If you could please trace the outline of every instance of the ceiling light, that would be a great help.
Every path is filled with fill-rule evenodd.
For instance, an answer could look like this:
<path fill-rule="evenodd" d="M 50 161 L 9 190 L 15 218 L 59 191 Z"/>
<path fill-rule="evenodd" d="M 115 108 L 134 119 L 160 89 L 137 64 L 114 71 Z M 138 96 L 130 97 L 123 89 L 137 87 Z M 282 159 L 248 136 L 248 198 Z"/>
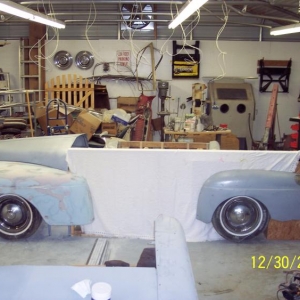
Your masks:
<path fill-rule="evenodd" d="M 47 25 L 53 27 L 60 28 L 58 29 L 63 29 L 65 28 L 65 24 L 62 22 L 55 19 L 50 18 L 47 16 L 46 15 L 41 17 L 42 16 L 34 15 L 30 19 L 30 20 L 36 22 Z"/>
<path fill-rule="evenodd" d="M 50 26 L 62 29 L 63 28 L 65 28 L 65 23 L 61 21 L 51 18 L 43 14 L 27 8 L 21 5 L 15 3 L 11 1 L 7 1 L 3 0 L 5 1 L 0 1 L 0 11 L 1 11 L 32 21 L 44 24 Z"/>
<path fill-rule="evenodd" d="M 177 15 L 174 20 L 170 23 L 168 27 L 169 29 L 173 29 L 175 28 L 185 20 L 189 17 L 204 4 L 209 0 L 188 0 L 186 4 L 182 7 Z"/>
<path fill-rule="evenodd" d="M 300 32 L 300 25 L 299 23 L 297 24 L 288 25 L 286 26 L 276 27 L 270 30 L 270 34 L 275 36 L 280 35 L 295 33 Z"/>

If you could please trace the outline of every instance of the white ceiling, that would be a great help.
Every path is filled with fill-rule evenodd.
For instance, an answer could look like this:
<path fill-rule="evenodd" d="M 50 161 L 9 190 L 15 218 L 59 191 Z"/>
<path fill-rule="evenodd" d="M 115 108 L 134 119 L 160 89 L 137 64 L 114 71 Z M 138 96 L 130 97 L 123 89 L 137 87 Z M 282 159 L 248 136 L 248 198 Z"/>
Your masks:
<path fill-rule="evenodd" d="M 152 30 L 142 32 L 138 29 L 134 38 L 147 39 L 166 39 L 171 35 L 172 31 L 168 29 L 168 25 L 179 9 L 186 1 L 182 0 L 156 1 L 141 1 L 87 0 L 55 0 L 25 1 L 15 0 L 15 2 L 35 10 L 43 12 L 65 22 L 67 28 L 61 31 L 61 38 L 70 39 L 75 37 L 79 39 L 84 38 L 87 26 L 92 39 L 111 38 L 122 38 L 122 30 L 125 17 L 135 29 L 152 19 Z M 285 25 L 299 23 L 299 1 L 293 0 L 269 0 L 247 1 L 227 0 L 229 1 L 209 0 L 200 10 L 200 18 L 195 14 L 183 24 L 183 30 L 190 38 L 205 39 L 214 39 L 228 16 L 226 27 L 223 34 L 220 38 L 232 40 L 270 40 L 274 39 L 269 34 L 270 28 Z M 1 18 L 0 37 L 8 39 L 18 35 L 18 29 L 21 38 L 25 33 L 24 28 L 20 28 L 20 25 L 24 26 L 24 20 L 4 13 Z M 276 38 L 277 40 L 300 41 L 300 34 L 292 34 L 292 35 Z M 173 37 L 178 38 L 182 36 L 182 28 L 176 28 Z M 149 14 L 149 7 L 153 10 Z"/>

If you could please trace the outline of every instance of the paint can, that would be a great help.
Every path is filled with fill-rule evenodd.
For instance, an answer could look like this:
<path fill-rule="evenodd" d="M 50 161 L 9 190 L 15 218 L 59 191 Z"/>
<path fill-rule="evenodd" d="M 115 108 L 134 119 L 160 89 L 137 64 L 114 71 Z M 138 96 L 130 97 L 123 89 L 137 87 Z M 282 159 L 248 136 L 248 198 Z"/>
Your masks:
<path fill-rule="evenodd" d="M 180 117 L 176 117 L 175 120 L 175 124 L 174 131 L 180 131 L 182 122 L 182 119 Z"/>
<path fill-rule="evenodd" d="M 92 285 L 91 295 L 91 299 L 94 300 L 110 300 L 111 298 L 111 292 L 112 288 L 111 287 L 108 283 L 102 282 L 98 282 Z"/>

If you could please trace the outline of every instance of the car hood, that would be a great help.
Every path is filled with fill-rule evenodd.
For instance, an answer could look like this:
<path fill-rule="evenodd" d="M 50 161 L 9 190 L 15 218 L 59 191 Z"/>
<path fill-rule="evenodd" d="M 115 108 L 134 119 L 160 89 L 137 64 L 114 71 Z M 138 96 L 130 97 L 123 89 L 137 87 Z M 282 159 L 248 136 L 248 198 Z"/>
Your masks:
<path fill-rule="evenodd" d="M 66 171 L 68 170 L 68 164 L 66 158 L 67 152 L 69 148 L 78 147 L 88 147 L 88 141 L 85 134 L 71 134 L 67 135 L 47 136 L 2 140 L 0 142 L 0 161 L 6 161 L 30 163 L 46 166 Z"/>

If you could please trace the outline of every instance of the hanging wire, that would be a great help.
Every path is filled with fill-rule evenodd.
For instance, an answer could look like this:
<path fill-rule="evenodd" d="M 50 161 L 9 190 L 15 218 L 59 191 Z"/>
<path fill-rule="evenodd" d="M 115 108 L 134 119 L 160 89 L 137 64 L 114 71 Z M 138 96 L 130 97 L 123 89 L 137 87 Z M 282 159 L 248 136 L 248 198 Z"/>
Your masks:
<path fill-rule="evenodd" d="M 181 49 L 175 54 L 169 52 L 167 48 L 163 51 L 164 48 L 167 43 L 171 38 L 173 35 L 175 31 L 175 29 L 173 29 L 171 34 L 161 47 L 161 53 L 166 53 L 170 56 L 172 57 L 177 55 L 183 52 L 189 56 L 192 62 L 196 63 L 200 63 L 199 62 L 195 62 L 194 59 L 187 50 L 186 47 L 187 45 L 189 48 L 193 48 L 200 52 L 201 53 L 200 57 L 200 61 L 203 54 L 200 48 L 195 47 L 195 46 L 188 43 L 187 41 L 187 37 L 198 25 L 200 21 L 200 9 L 196 10 L 197 16 L 185 27 L 184 28 L 182 23 L 179 25 L 181 29 L 182 33 L 182 39 L 183 43 Z M 173 8 L 173 4 L 176 8 L 176 14 L 180 13 L 179 12 L 178 5 L 176 4 L 171 3 L 170 6 L 170 13 L 173 21 L 174 17 Z M 187 32 L 185 31 L 189 28 L 191 29 Z"/>
<path fill-rule="evenodd" d="M 53 37 L 42 45 L 41 44 L 41 49 L 44 48 L 46 49 L 46 45 L 52 41 L 56 38 L 56 44 L 54 49 L 50 55 L 47 56 L 43 55 L 40 51 L 40 54 L 34 55 L 32 53 L 33 49 L 34 49 L 38 46 L 38 42 L 33 45 L 29 50 L 29 59 L 35 64 L 48 71 L 49 70 L 46 66 L 40 65 L 39 66 L 38 60 L 41 59 L 49 62 L 50 66 L 52 66 L 52 63 L 50 62 L 50 58 L 52 58 L 56 52 L 58 48 L 59 40 L 59 29 L 50 26 L 46 26 L 46 32 L 42 37 L 40 40 L 46 40 L 47 35 L 48 37 L 48 32 L 50 29 L 54 31 L 54 33 Z M 50 13 L 54 13 L 54 9 L 50 1 L 50 0 L 49 1 L 48 5 Z M 47 12 L 47 10 L 44 1 L 42 1 L 43 5 L 43 12 Z M 39 11 L 39 7 L 37 4 L 37 11 Z"/>
<path fill-rule="evenodd" d="M 85 32 L 85 37 L 89 45 L 93 55 L 99 60 L 99 61 L 104 62 L 103 60 L 96 50 L 93 46 L 89 38 L 89 31 L 93 26 L 97 18 L 97 11 L 96 6 L 94 1 L 91 2 L 89 9 L 89 13 L 88 18 L 86 23 Z M 93 18 L 92 20 L 92 16 L 93 14 Z"/>
<path fill-rule="evenodd" d="M 222 73 L 222 74 L 213 79 L 213 81 L 219 80 L 225 77 L 226 73 L 225 55 L 227 54 L 226 52 L 222 51 L 219 45 L 219 39 L 226 26 L 228 21 L 230 9 L 229 11 L 228 9 L 225 1 L 223 1 L 222 8 L 223 13 L 224 17 L 224 23 L 222 27 L 220 29 L 217 35 L 216 40 L 216 46 L 219 52 L 217 60 Z"/>

